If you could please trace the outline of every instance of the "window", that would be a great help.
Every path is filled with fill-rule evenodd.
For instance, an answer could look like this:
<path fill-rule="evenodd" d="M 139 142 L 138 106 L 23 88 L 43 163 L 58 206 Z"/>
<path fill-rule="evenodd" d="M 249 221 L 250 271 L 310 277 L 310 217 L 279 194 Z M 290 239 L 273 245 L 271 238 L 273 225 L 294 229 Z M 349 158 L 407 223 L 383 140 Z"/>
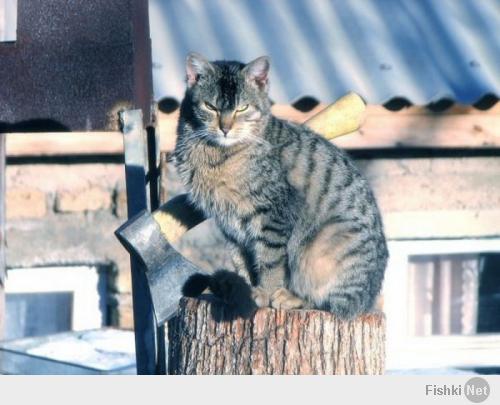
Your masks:
<path fill-rule="evenodd" d="M 63 331 L 94 329 L 107 325 L 107 291 L 106 274 L 95 267 L 72 266 L 70 267 L 57 267 L 14 269 L 8 271 L 8 276 L 5 287 L 6 297 L 6 306 L 5 339 L 10 339 L 35 336 L 40 336 Z"/>
<path fill-rule="evenodd" d="M 467 240 L 389 241 L 390 258 L 384 286 L 384 308 L 387 318 L 387 355 L 388 369 L 409 368 L 462 367 L 467 368 L 500 367 L 500 272 L 500 239 L 478 240 Z"/>
<path fill-rule="evenodd" d="M 73 298 L 72 292 L 54 292 L 36 293 L 33 292 L 29 293 L 11 293 L 6 296 L 7 317 L 6 321 L 7 327 L 7 333 L 5 337 L 8 339 L 46 335 L 59 332 L 71 330 Z"/>
<path fill-rule="evenodd" d="M 16 41 L 17 21 L 17 0 L 0 0 L 0 42 L 9 42 Z"/>
<path fill-rule="evenodd" d="M 500 261 L 500 254 L 457 254 L 449 255 L 438 254 L 434 255 L 414 255 L 409 257 L 408 264 L 408 319 L 409 335 L 414 336 L 447 335 L 473 335 L 478 333 L 495 332 L 500 333 Z"/>

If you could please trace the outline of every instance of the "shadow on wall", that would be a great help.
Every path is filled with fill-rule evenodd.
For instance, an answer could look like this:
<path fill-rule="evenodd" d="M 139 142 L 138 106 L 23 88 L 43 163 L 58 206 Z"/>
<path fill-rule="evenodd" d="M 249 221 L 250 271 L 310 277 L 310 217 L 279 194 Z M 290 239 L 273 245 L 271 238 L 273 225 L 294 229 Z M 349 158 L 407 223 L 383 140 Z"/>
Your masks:
<path fill-rule="evenodd" d="M 69 132 L 69 128 L 56 120 L 50 119 L 38 118 L 40 119 L 33 119 L 22 121 L 15 123 L 9 123 L 0 121 L 0 133 L 30 132 Z"/>

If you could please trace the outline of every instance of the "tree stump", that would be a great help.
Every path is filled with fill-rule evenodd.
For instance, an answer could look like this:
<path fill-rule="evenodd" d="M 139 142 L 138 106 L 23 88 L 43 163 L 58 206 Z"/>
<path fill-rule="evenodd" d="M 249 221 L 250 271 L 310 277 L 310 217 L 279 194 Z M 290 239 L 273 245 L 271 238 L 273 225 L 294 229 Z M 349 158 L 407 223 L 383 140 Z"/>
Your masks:
<path fill-rule="evenodd" d="M 385 316 L 381 313 L 371 313 L 350 321 L 342 320 L 330 313 L 317 310 L 277 310 L 269 308 L 260 309 L 248 320 L 237 318 L 232 320 L 229 310 L 222 303 L 208 299 L 182 298 L 180 304 L 178 315 L 169 321 L 168 327 L 169 347 L 169 374 L 373 374 L 383 374 L 385 364 Z"/>

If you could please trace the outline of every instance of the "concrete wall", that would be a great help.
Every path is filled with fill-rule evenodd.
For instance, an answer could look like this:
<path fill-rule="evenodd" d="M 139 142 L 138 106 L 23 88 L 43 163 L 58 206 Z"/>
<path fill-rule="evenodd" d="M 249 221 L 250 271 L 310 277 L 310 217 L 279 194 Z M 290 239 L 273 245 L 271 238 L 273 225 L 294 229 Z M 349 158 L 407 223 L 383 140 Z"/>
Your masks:
<path fill-rule="evenodd" d="M 6 173 L 7 192 L 6 196 L 7 224 L 6 236 L 7 242 L 7 268 L 43 266 L 88 264 L 101 266 L 108 270 L 112 290 L 110 306 L 115 309 L 113 323 L 126 327 L 132 327 L 130 288 L 129 261 L 128 255 L 114 237 L 113 232 L 126 218 L 126 204 L 123 166 L 116 164 L 77 164 L 73 165 L 41 164 L 28 165 L 8 165 Z"/>
<path fill-rule="evenodd" d="M 475 157 L 466 158 L 381 159 L 358 161 L 360 167 L 371 183 L 383 214 L 387 237 L 391 239 L 449 238 L 472 237 L 491 237 L 500 235 L 500 157 Z"/>
<path fill-rule="evenodd" d="M 115 323 L 123 327 L 132 327 L 129 260 L 128 255 L 115 239 L 113 232 L 126 218 L 126 203 L 123 166 L 118 164 L 28 164 L 7 166 L 7 268 L 21 267 L 86 264 L 105 266 L 110 271 L 113 282 L 112 306 L 116 309 Z M 394 239 L 476 237 L 500 236 L 500 158 L 496 157 L 452 158 L 386 159 L 358 160 L 358 164 L 371 183 L 382 211 L 388 237 Z M 212 269 L 229 265 L 222 237 L 210 220 L 188 233 L 176 247 L 197 265 Z M 170 166 L 168 172 L 169 196 L 183 192 L 174 168 Z"/>

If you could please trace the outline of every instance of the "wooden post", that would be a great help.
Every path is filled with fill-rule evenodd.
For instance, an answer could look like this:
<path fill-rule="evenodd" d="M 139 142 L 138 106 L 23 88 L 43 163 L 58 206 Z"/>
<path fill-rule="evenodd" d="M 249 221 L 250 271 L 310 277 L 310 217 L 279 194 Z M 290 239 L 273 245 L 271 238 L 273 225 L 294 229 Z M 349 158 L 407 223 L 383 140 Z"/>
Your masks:
<path fill-rule="evenodd" d="M 287 311 L 268 308 L 258 310 L 252 318 L 245 320 L 238 318 L 231 321 L 219 321 L 215 319 L 227 319 L 232 317 L 224 305 L 213 300 L 186 298 L 182 298 L 178 315 L 168 322 L 169 346 L 169 374 L 383 374 L 385 365 L 385 316 L 381 313 L 371 313 L 350 321 L 341 320 L 329 312 L 313 310 L 299 310 Z"/>

